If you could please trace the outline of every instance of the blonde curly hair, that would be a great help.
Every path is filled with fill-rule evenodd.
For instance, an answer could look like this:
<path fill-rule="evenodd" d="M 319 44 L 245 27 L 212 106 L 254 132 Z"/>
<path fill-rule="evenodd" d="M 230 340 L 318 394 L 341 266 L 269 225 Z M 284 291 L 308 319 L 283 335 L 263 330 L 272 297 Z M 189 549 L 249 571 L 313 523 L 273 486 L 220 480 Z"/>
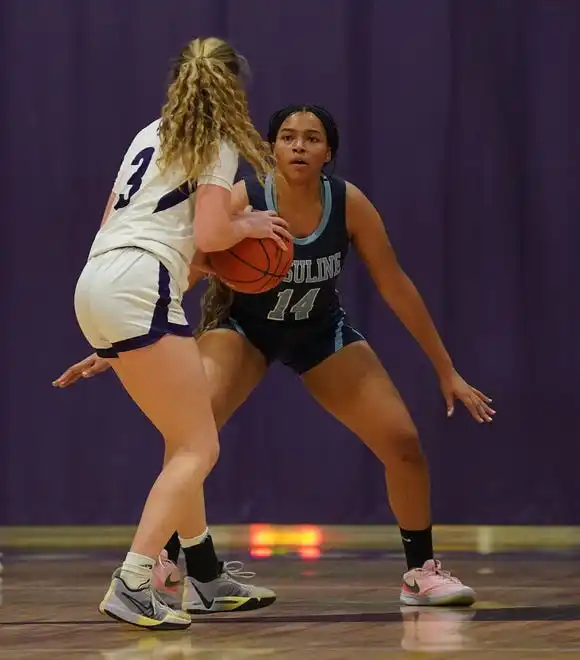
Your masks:
<path fill-rule="evenodd" d="M 182 50 L 173 72 L 173 81 L 169 87 L 166 102 L 162 110 L 159 133 L 161 146 L 159 164 L 162 170 L 180 162 L 185 170 L 186 181 L 193 183 L 205 169 L 217 159 L 221 140 L 226 140 L 235 146 L 241 155 L 254 169 L 261 180 L 274 167 L 270 147 L 261 137 L 250 119 L 242 78 L 248 71 L 246 62 L 226 41 L 213 37 L 202 39 L 194 39 Z"/>

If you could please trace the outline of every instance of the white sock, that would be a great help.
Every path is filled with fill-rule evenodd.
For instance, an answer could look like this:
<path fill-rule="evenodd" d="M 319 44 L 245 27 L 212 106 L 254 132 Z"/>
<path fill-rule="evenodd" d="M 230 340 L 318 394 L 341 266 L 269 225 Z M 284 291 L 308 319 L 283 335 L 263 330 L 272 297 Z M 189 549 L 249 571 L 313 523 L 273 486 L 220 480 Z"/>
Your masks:
<path fill-rule="evenodd" d="M 148 586 L 150 582 L 153 568 L 155 564 L 155 560 L 146 556 L 135 553 L 129 552 L 121 568 L 120 576 L 130 589 L 136 590 Z"/>
<path fill-rule="evenodd" d="M 190 539 L 179 537 L 182 548 L 184 549 L 200 545 L 205 541 L 209 534 L 209 530 L 207 527 L 204 532 L 200 535 L 196 537 L 188 538 Z"/>

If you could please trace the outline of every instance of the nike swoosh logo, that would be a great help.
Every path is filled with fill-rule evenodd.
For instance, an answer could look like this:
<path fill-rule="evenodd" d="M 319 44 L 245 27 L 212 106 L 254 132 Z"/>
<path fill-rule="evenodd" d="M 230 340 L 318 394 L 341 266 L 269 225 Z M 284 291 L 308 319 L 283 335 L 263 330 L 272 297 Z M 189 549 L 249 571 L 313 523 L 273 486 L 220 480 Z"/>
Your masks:
<path fill-rule="evenodd" d="M 197 586 L 193 582 L 191 583 L 206 609 L 210 609 L 215 601 L 213 599 L 209 600 L 208 600 Z"/>
<path fill-rule="evenodd" d="M 165 584 L 166 587 L 171 588 L 179 585 L 180 584 L 180 580 L 173 581 L 169 575 L 166 579 Z"/>
<path fill-rule="evenodd" d="M 126 593 L 121 594 L 124 596 L 126 600 L 133 604 L 143 615 L 149 618 L 154 618 L 155 612 L 152 604 L 145 605 L 136 599 L 132 597 Z"/>
<path fill-rule="evenodd" d="M 415 593 L 419 593 L 420 591 L 420 586 L 418 585 L 416 581 L 415 580 L 413 585 L 412 585 L 405 581 L 404 580 L 404 584 L 411 592 Z"/>

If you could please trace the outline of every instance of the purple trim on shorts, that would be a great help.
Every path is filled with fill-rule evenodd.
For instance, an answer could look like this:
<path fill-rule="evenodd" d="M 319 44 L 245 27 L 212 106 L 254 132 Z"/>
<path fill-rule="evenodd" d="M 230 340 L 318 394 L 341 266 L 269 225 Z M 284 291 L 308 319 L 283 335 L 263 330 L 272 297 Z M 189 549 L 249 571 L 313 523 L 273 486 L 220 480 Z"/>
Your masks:
<path fill-rule="evenodd" d="M 143 335 L 112 343 L 111 348 L 96 349 L 97 356 L 108 358 L 117 358 L 119 353 L 126 352 L 154 344 L 162 337 L 168 334 L 186 337 L 193 337 L 193 329 L 189 324 L 183 325 L 168 322 L 168 311 L 171 300 L 170 287 L 170 275 L 167 269 L 163 264 L 159 262 L 159 276 L 158 293 L 159 297 L 155 307 L 149 332 Z"/>

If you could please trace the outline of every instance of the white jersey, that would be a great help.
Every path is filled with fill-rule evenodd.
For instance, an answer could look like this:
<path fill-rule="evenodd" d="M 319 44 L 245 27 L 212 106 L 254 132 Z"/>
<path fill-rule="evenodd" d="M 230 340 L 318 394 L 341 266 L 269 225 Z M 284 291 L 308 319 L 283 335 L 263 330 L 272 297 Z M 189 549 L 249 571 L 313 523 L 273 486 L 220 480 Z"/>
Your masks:
<path fill-rule="evenodd" d="M 195 250 L 193 230 L 194 200 L 193 186 L 184 185 L 185 173 L 181 166 L 170 167 L 162 174 L 157 163 L 159 156 L 160 142 L 158 132 L 160 120 L 158 119 L 138 133 L 125 155 L 113 188 L 116 198 L 109 217 L 96 235 L 89 254 L 89 259 L 113 249 L 125 247 L 137 247 L 148 251 L 160 259 L 182 288 L 186 287 L 189 268 Z M 232 145 L 223 142 L 216 162 L 199 177 L 196 184 L 213 184 L 231 190 L 238 167 L 238 152 Z"/>

